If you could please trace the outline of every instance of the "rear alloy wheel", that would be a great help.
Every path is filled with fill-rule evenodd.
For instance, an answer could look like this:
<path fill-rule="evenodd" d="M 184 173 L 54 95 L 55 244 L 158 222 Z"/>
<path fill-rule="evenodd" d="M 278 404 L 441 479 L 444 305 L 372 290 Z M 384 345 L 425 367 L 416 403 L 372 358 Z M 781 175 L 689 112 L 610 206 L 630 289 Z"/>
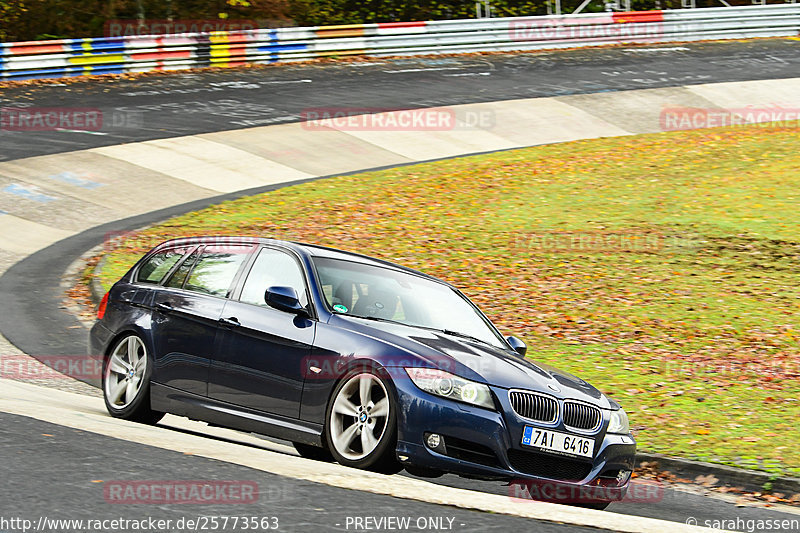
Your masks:
<path fill-rule="evenodd" d="M 388 473 L 398 473 L 402 468 L 395 458 L 395 451 L 397 435 L 395 405 L 387 381 L 371 371 L 352 372 L 342 380 L 337 387 L 328 408 L 326 430 L 326 435 L 330 450 L 337 462 L 346 466 Z"/>
<path fill-rule="evenodd" d="M 145 345 L 137 335 L 130 334 L 119 340 L 105 361 L 103 371 L 103 389 L 105 402 L 108 412 L 114 417 L 149 424 L 155 424 L 165 415 L 150 408 L 150 377 L 151 373 L 150 362 Z"/>

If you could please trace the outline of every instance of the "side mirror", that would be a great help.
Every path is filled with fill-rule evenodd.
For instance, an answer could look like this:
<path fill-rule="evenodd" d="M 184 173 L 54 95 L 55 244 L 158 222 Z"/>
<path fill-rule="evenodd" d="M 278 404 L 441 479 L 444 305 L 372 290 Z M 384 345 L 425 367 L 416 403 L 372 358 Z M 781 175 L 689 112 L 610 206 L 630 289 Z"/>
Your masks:
<path fill-rule="evenodd" d="M 514 336 L 510 336 L 505 339 L 513 350 L 517 352 L 520 356 L 524 357 L 527 351 L 527 347 L 525 343 L 516 337 Z"/>
<path fill-rule="evenodd" d="M 265 293 L 265 302 L 271 307 L 286 312 L 301 315 L 307 315 L 307 310 L 300 302 L 297 294 L 294 288 L 283 286 L 272 286 L 267 289 Z"/>

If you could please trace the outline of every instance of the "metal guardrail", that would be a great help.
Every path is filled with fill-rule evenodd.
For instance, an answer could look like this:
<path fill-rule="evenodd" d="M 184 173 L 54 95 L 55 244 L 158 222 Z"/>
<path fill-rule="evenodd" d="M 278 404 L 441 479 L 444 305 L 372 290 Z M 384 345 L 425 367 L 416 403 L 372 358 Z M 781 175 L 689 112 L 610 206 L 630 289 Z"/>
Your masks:
<path fill-rule="evenodd" d="M 793 36 L 800 32 L 800 4 L 779 5 L 528 17 L 480 19 L 267 29 L 155 36 L 135 36 L 8 43 L 0 43 L 0 80 L 16 80 L 213 67 L 226 67 L 246 64 L 300 61 L 333 56 L 378 56 L 530 50 L 598 46 L 611 44 L 644 43 Z"/>

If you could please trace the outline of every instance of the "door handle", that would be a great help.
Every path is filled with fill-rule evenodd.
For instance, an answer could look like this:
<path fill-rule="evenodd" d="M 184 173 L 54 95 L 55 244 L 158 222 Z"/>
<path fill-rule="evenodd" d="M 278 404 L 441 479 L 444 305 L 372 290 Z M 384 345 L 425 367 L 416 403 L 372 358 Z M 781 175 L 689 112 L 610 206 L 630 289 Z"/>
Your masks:
<path fill-rule="evenodd" d="M 156 303 L 156 309 L 162 312 L 167 313 L 168 313 L 174 310 L 173 306 L 171 304 L 164 302 L 159 302 L 161 303 Z"/>
<path fill-rule="evenodd" d="M 241 325 L 237 318 L 235 317 L 232 317 L 228 318 L 221 318 L 219 319 L 219 323 L 224 326 L 231 327 L 238 327 Z"/>

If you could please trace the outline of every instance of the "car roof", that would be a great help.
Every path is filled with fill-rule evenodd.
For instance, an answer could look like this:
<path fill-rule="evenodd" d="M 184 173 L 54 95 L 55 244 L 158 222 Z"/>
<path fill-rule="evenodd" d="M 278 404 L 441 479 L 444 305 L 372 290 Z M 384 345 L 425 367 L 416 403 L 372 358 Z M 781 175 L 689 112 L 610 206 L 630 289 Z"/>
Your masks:
<path fill-rule="evenodd" d="M 290 249 L 302 255 L 350 261 L 385 268 L 397 270 L 449 285 L 444 281 L 420 271 L 390 262 L 365 255 L 320 245 L 291 241 L 287 241 L 260 237 L 223 235 L 216 236 L 208 235 L 204 236 L 184 237 L 167 241 L 157 246 L 154 250 L 178 245 L 207 244 L 211 243 L 218 244 L 272 245 Z"/>

